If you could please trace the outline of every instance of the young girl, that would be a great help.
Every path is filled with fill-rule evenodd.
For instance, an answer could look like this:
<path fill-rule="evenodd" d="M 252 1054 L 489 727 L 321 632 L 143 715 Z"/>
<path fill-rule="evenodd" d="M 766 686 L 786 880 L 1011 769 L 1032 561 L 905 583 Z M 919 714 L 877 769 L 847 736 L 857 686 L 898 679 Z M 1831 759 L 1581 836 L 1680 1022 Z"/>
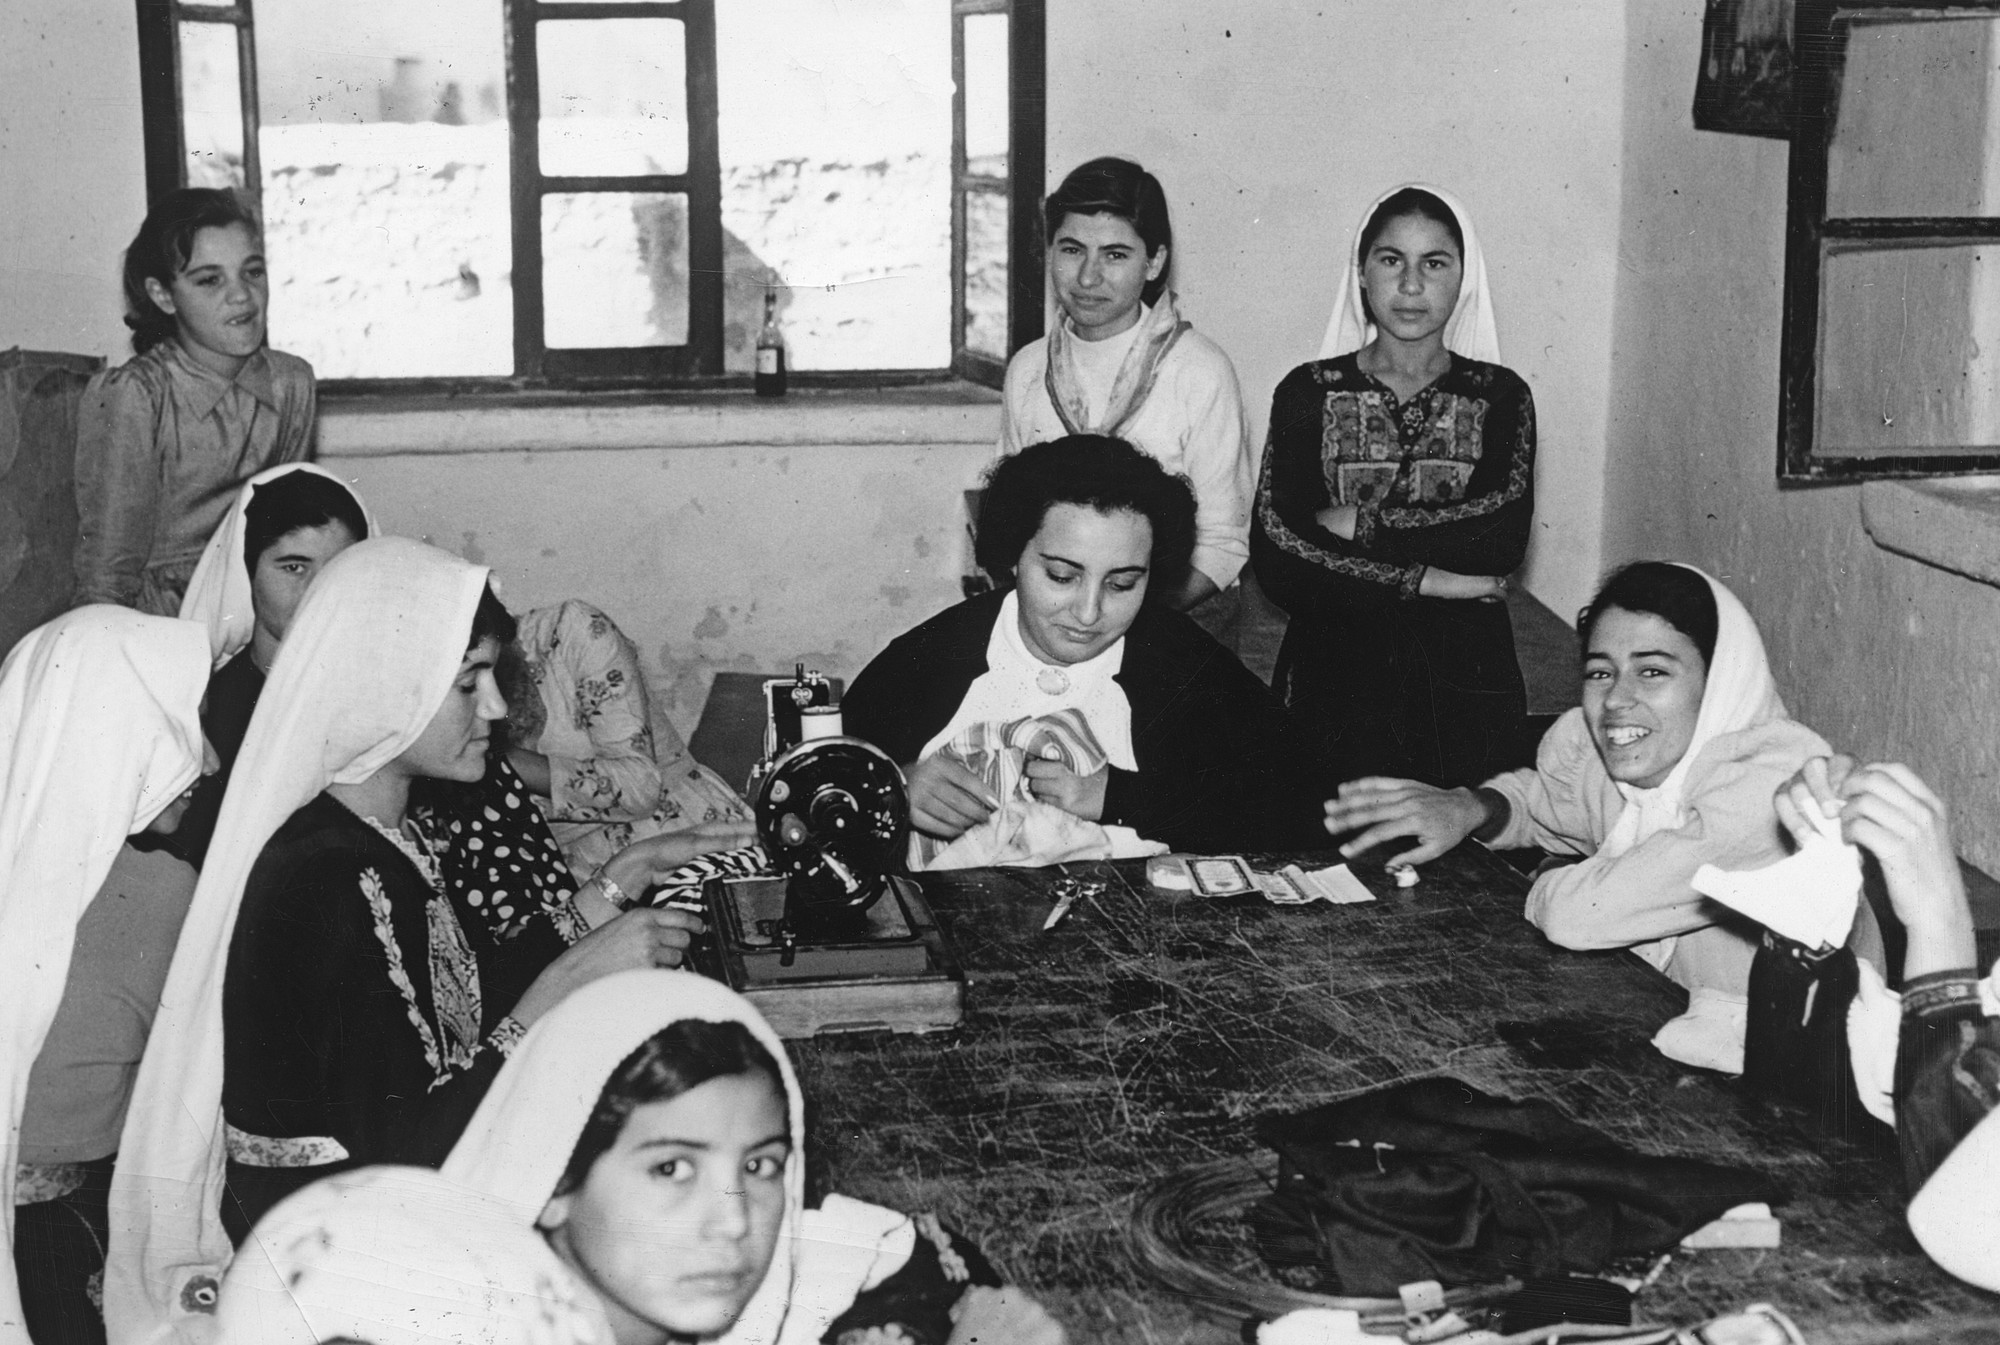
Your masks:
<path fill-rule="evenodd" d="M 39 1345 L 87 1345 L 105 1338 L 89 1287 L 104 1265 L 107 1190 L 133 1082 L 173 948 L 194 887 L 194 871 L 149 842 L 174 830 L 205 760 L 197 710 L 207 678 L 207 645 L 199 626 L 95 605 L 74 611 L 26 635 L 0 667 L 0 987 L 0 1082 L 11 1140 L 0 1168 L 0 1191 L 12 1211 L 10 1255 L 0 1258 L 0 1322 L 22 1323 Z"/>
<path fill-rule="evenodd" d="M 1067 435 L 1092 434 L 1122 438 L 1190 481 L 1197 501 L 1197 534 L 1192 566 L 1163 598 L 1178 610 L 1193 608 L 1234 584 L 1247 558 L 1252 472 L 1247 421 L 1235 372 L 1226 354 L 1181 318 L 1168 282 L 1172 238 L 1166 199 L 1158 180 L 1133 162 L 1101 157 L 1074 169 L 1045 204 L 1050 281 L 1062 315 L 1055 332 L 1020 349 L 1006 369 L 1000 454 Z M 1212 630 L 1228 614 L 1213 610 L 1202 615 Z"/>
<path fill-rule="evenodd" d="M 123 280 L 136 357 L 91 379 L 79 409 L 76 468 L 79 533 L 75 557 L 76 603 L 108 602 L 173 616 L 202 551 L 241 485 L 261 468 L 309 456 L 315 415 L 315 379 L 308 363 L 264 345 L 268 288 L 258 220 L 229 192 L 186 187 L 169 195 L 150 212 L 125 256 Z"/>
<path fill-rule="evenodd" d="M 915 1219 L 838 1195 L 805 1209 L 804 1099 L 782 1045 L 748 1001 L 718 983 L 682 972 L 638 971 L 607 978 L 573 994 L 524 1039 L 442 1169 L 445 1177 L 505 1204 L 522 1224 L 537 1227 L 609 1319 L 612 1345 L 663 1345 L 673 1339 L 805 1345 L 818 1341 L 906 1340 L 914 1345 L 1006 1341 L 1013 1345 L 1061 1345 L 1063 1330 L 1019 1290 L 1003 1290 L 980 1254 L 926 1217 Z"/>
<path fill-rule="evenodd" d="M 1510 765 L 1527 704 L 1503 597 L 1507 575 L 1522 563 L 1530 534 L 1535 425 L 1531 393 L 1519 376 L 1500 365 L 1482 256 L 1465 210 L 1436 189 L 1409 186 L 1378 199 L 1362 219 L 1321 360 L 1292 370 L 1275 391 L 1252 543 L 1257 579 L 1290 616 L 1273 683 L 1299 714 L 1337 778 L 1384 774 L 1468 786 Z"/>

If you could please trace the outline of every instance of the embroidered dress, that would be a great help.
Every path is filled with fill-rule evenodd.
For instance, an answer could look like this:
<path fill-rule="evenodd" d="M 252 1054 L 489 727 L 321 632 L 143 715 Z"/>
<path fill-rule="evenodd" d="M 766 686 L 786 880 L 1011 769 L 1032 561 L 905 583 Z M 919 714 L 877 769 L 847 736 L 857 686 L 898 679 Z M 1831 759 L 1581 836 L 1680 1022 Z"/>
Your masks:
<path fill-rule="evenodd" d="M 502 1024 L 515 998 L 489 982 L 497 945 L 490 925 L 449 898 L 426 846 L 402 833 L 388 834 L 323 794 L 279 828 L 252 870 L 235 926 L 224 990 L 224 1114 L 232 1134 L 226 1216 L 236 1237 L 279 1198 L 334 1170 L 380 1163 L 440 1163 L 501 1063 L 515 1033 Z M 512 942 L 528 940 L 544 966 L 566 945 L 551 925 L 537 921 Z"/>
<path fill-rule="evenodd" d="M 1292 615 L 1273 682 L 1305 721 L 1337 775 L 1383 774 L 1470 785 L 1507 766 L 1525 711 L 1525 693 L 1504 603 L 1422 598 L 1418 589 L 1429 566 L 1464 574 L 1506 575 L 1523 561 L 1532 524 L 1535 424 L 1532 397 L 1524 381 L 1504 367 L 1454 354 L 1445 374 L 1404 400 L 1348 355 L 1295 368 L 1276 390 L 1253 532 L 1253 554 L 1264 589 Z M 1346 541 L 1321 526 L 1315 515 L 1339 504 L 1356 508 L 1355 536 Z"/>

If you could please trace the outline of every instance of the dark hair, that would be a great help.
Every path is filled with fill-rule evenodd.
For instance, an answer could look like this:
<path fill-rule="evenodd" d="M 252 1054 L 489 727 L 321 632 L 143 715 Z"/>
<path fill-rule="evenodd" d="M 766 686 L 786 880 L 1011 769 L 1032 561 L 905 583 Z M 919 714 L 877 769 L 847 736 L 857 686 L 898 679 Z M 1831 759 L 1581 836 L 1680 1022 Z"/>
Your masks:
<path fill-rule="evenodd" d="M 1586 651 L 1595 623 L 1610 608 L 1659 617 L 1693 642 L 1701 653 L 1705 667 L 1713 664 L 1719 624 L 1718 607 L 1708 581 L 1700 573 L 1683 566 L 1661 561 L 1642 561 L 1628 564 L 1612 574 L 1578 618 L 1578 631 Z"/>
<path fill-rule="evenodd" d="M 1070 172 L 1044 203 L 1045 241 L 1052 242 L 1063 220 L 1069 215 L 1110 215 L 1129 222 L 1144 244 L 1148 260 L 1173 243 L 1167 201 L 1159 180 L 1135 162 L 1115 157 L 1102 157 L 1086 162 Z M 1142 300 L 1149 305 L 1157 302 L 1170 281 L 1171 255 L 1167 266 L 1142 289 Z"/>
<path fill-rule="evenodd" d="M 245 513 L 243 561 L 254 578 L 258 560 L 271 547 L 295 530 L 341 523 L 357 542 L 369 537 L 367 522 L 358 500 L 343 484 L 313 471 L 295 470 L 255 486 Z"/>
<path fill-rule="evenodd" d="M 681 1020 L 655 1033 L 624 1059 L 604 1085 L 552 1196 L 564 1195 L 581 1188 L 595 1162 L 613 1146 L 631 1114 L 639 1107 L 670 1100 L 716 1078 L 761 1074 L 784 1096 L 783 1078 L 777 1063 L 743 1023 L 710 1021 Z"/>
<path fill-rule="evenodd" d="M 1393 193 L 1382 201 L 1371 214 L 1361 230 L 1356 256 L 1364 262 L 1375 241 L 1392 220 L 1412 215 L 1431 220 L 1445 228 L 1452 238 L 1463 261 L 1465 246 L 1462 228 L 1454 212 L 1441 198 L 1421 188 L 1407 187 Z"/>
<path fill-rule="evenodd" d="M 1123 440 L 1097 435 L 1073 435 L 1029 446 L 995 464 L 987 474 L 977 528 L 974 558 L 996 581 L 1011 578 L 1026 546 L 1040 529 L 1048 509 L 1059 504 L 1076 504 L 1104 513 L 1128 511 L 1143 515 L 1153 527 L 1149 596 L 1162 595 L 1177 587 L 1187 570 L 1194 549 L 1196 503 L 1186 477 L 1170 473 L 1155 460 Z"/>
<path fill-rule="evenodd" d="M 483 588 L 473 619 L 466 648 L 470 650 L 484 639 L 491 638 L 503 649 L 515 640 L 519 629 L 516 620 L 496 595 L 490 584 Z"/>
<path fill-rule="evenodd" d="M 127 311 L 124 320 L 133 333 L 132 342 L 136 352 L 143 353 L 176 333 L 176 317 L 157 306 L 147 291 L 145 281 L 150 278 L 167 287 L 185 269 L 200 229 L 244 225 L 254 234 L 261 234 L 261 225 L 253 209 L 233 192 L 208 188 L 182 188 L 168 194 L 150 210 L 124 256 L 122 278 Z"/>

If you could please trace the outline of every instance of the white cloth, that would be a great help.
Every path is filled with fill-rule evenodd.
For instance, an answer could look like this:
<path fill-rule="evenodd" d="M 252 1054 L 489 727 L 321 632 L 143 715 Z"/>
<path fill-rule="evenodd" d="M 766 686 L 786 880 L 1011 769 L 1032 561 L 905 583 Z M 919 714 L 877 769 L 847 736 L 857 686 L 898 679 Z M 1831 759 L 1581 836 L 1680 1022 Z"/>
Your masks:
<path fill-rule="evenodd" d="M 1464 357 L 1500 364 L 1500 351 L 1483 254 L 1470 216 L 1460 201 L 1442 189 L 1425 183 L 1405 183 L 1378 196 L 1366 209 L 1349 240 L 1347 264 L 1318 358 L 1328 359 L 1362 349 L 1376 338 L 1377 328 L 1366 319 L 1361 281 L 1362 271 L 1359 253 L 1361 233 L 1378 207 L 1393 194 L 1412 187 L 1425 191 L 1441 199 L 1456 217 L 1463 237 L 1462 277 L 1459 299 L 1445 328 L 1445 348 Z"/>
<path fill-rule="evenodd" d="M 0 667 L 0 988 L 0 1072 L 7 1108 L 7 1145 L 0 1153 L 0 1229 L 0 1342 L 25 1343 L 12 1250 L 15 1160 L 29 1077 L 61 1002 L 79 920 L 104 883 L 127 836 L 142 829 L 199 777 L 204 754 L 198 708 L 208 679 L 207 641 L 200 626 L 115 606 L 91 605 L 73 610 L 22 637 Z"/>
<path fill-rule="evenodd" d="M 1982 1289 L 2000 1292 L 2000 1167 L 2000 1112 L 1991 1112 L 1967 1134 L 1911 1200 L 1906 1217 L 1919 1245 L 1939 1266 L 1955 1276 Z"/>
<path fill-rule="evenodd" d="M 221 1345 L 313 1345 L 338 1338 L 388 1345 L 612 1345 L 611 1330 L 595 1302 L 541 1236 L 510 1218 L 500 1204 L 423 1168 L 374 1167 L 320 1181 L 282 1201 L 261 1220 L 229 1269 L 217 1314 Z"/>
<path fill-rule="evenodd" d="M 119 1345 L 213 1334 L 206 1299 L 229 1262 L 232 1248 L 219 1220 L 224 1161 L 222 985 L 234 924 L 250 869 L 279 825 L 331 784 L 363 782 L 414 743 L 443 701 L 463 661 L 479 596 L 487 584 L 487 570 L 410 539 L 379 538 L 358 543 L 327 563 L 305 596 L 280 651 L 243 742 L 137 1078 L 113 1182 L 105 1302 L 110 1338 Z"/>
<path fill-rule="evenodd" d="M 524 1226 L 533 1226 L 551 1197 L 606 1081 L 624 1059 L 660 1030 L 684 1020 L 742 1023 L 771 1056 L 781 1072 L 793 1149 L 785 1174 L 785 1213 L 770 1270 L 735 1324 L 712 1345 L 816 1345 L 827 1326 L 861 1293 L 901 1267 L 914 1247 L 915 1225 L 902 1214 L 835 1196 L 818 1210 L 804 1210 L 804 1098 L 782 1043 L 750 1003 L 719 983 L 686 971 L 652 970 L 622 972 L 582 987 L 530 1028 L 501 1072 L 442 1169 L 445 1177 L 501 1201 Z"/>
<path fill-rule="evenodd" d="M 1117 434 L 1172 472 L 1187 476 L 1196 498 L 1196 540 L 1191 565 L 1223 589 L 1234 583 L 1248 560 L 1248 542 L 1255 467 L 1248 418 L 1236 373 L 1227 354 L 1198 330 L 1185 330 L 1159 361 L 1151 394 L 1118 428 Z M 1028 445 L 1060 438 L 1068 433 L 1047 391 L 1049 339 L 1044 337 L 1025 345 L 1009 362 L 1004 383 L 999 453 L 1006 457 Z"/>
<path fill-rule="evenodd" d="M 1859 848 L 1840 839 L 1840 824 L 1815 805 L 1806 815 L 1813 828 L 1799 844 L 1799 850 L 1774 864 L 1750 871 L 1728 871 L 1706 864 L 1694 874 L 1695 890 L 1755 920 L 1777 934 L 1817 951 L 1846 945 L 1859 908 L 1863 877 Z"/>
<path fill-rule="evenodd" d="M 219 668 L 251 642 L 255 624 L 249 568 L 244 559 L 244 537 L 247 509 L 259 485 L 296 471 L 312 472 L 354 491 L 336 475 L 312 463 L 296 462 L 272 467 L 251 477 L 238 492 L 237 498 L 203 550 L 181 602 L 180 618 L 200 622 L 209 630 L 214 668 Z M 372 537 L 378 533 L 375 521 L 358 495 L 353 495 Z"/>

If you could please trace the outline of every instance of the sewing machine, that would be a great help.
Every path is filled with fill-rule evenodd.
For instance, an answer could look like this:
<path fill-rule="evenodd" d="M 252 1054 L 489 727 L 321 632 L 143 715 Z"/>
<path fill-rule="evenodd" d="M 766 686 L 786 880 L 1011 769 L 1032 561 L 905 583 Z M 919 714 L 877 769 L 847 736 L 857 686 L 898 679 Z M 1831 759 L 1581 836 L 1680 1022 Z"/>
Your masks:
<path fill-rule="evenodd" d="M 919 886 L 904 874 L 908 836 L 908 796 L 899 766 L 872 744 L 844 735 L 827 680 L 800 667 L 795 678 L 767 681 L 766 754 L 748 781 L 755 823 L 774 872 L 769 877 L 712 879 L 704 888 L 708 933 L 697 952 L 697 966 L 751 998 L 782 1037 L 793 1039 L 828 1033 L 865 1031 L 928 1032 L 955 1026 L 962 1017 L 963 979 Z"/>

